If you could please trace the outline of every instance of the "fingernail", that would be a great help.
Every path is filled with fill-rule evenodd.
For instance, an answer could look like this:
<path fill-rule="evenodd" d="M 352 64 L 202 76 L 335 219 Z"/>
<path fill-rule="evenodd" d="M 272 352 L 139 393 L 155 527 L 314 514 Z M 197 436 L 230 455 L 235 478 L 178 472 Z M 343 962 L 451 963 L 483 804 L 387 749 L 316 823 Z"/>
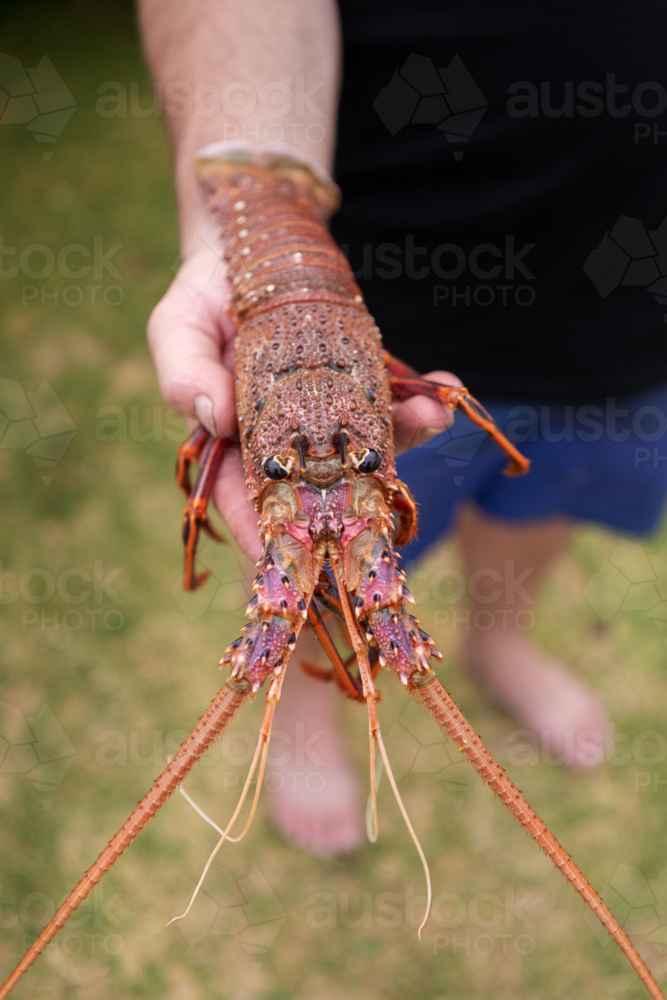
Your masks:
<path fill-rule="evenodd" d="M 200 394 L 195 397 L 194 404 L 195 413 L 199 421 L 213 436 L 218 437 L 215 422 L 212 400 L 206 395 Z"/>

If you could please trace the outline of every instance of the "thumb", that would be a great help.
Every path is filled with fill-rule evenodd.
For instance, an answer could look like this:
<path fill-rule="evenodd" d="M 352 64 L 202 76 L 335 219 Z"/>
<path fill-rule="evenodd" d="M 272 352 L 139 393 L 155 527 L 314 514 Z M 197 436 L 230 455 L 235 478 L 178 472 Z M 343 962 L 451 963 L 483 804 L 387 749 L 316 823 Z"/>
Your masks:
<path fill-rule="evenodd" d="M 230 357 L 234 329 L 226 313 L 226 307 L 229 300 L 229 286 L 218 254 L 209 253 L 189 259 L 181 268 L 173 283 L 150 315 L 147 332 L 149 345 L 155 364 L 162 397 L 173 409 L 202 423 L 214 436 L 229 437 L 236 431 L 233 375 L 223 364 L 223 357 Z"/>

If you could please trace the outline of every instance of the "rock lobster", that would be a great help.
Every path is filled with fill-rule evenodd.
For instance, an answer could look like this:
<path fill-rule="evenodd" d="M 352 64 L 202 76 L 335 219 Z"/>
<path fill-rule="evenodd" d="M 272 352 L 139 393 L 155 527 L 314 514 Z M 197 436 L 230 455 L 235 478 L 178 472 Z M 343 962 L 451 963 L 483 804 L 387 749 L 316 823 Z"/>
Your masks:
<path fill-rule="evenodd" d="M 374 769 L 377 744 L 395 795 L 428 874 L 425 859 L 399 796 L 386 755 L 378 721 L 376 676 L 380 667 L 392 669 L 410 694 L 422 703 L 490 787 L 583 898 L 626 955 L 652 997 L 665 999 L 646 965 L 604 902 L 482 743 L 431 670 L 431 657 L 443 658 L 407 608 L 412 601 L 395 551 L 416 533 L 416 509 L 407 487 L 396 478 L 390 401 L 423 393 L 463 412 L 492 436 L 509 456 L 508 474 L 527 472 L 528 464 L 466 389 L 435 385 L 383 351 L 379 332 L 364 303 L 347 262 L 323 225 L 337 205 L 337 189 L 304 164 L 279 153 L 253 157 L 241 151 L 225 158 L 199 161 L 200 180 L 212 214 L 221 223 L 233 292 L 230 313 L 237 327 L 236 380 L 237 413 L 249 496 L 257 511 L 263 550 L 242 636 L 230 644 L 219 665 L 232 668 L 225 685 L 152 787 L 55 914 L 0 990 L 2 1000 L 83 900 L 183 780 L 244 703 L 269 681 L 259 740 L 239 804 L 217 847 L 228 837 L 259 766 L 250 824 L 264 773 L 273 715 L 291 653 L 306 622 L 314 630 L 332 663 L 332 675 L 350 697 L 365 703 L 368 710 L 374 830 L 377 834 Z M 217 537 L 206 516 L 209 497 L 226 444 L 199 426 L 179 451 L 177 478 L 188 499 L 184 513 L 185 589 L 195 589 L 206 577 L 195 572 L 196 543 L 202 528 Z M 352 656 L 344 661 L 324 622 L 330 612 L 342 620 Z M 190 466 L 199 462 L 199 476 L 191 488 Z"/>

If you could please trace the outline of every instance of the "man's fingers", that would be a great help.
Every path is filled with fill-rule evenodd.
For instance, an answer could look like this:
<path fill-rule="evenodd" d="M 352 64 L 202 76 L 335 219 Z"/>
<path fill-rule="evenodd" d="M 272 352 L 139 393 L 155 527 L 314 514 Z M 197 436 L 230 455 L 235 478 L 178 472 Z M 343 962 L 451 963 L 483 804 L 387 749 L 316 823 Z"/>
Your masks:
<path fill-rule="evenodd" d="M 227 359 L 233 338 L 233 329 L 225 311 L 229 293 L 226 279 L 215 274 L 220 260 L 209 254 L 188 261 L 181 269 L 166 294 L 153 311 L 148 324 L 148 340 L 155 364 L 162 395 L 170 407 L 203 423 L 210 432 L 221 437 L 228 437 L 236 431 L 233 376 L 222 362 Z"/>
<path fill-rule="evenodd" d="M 419 395 L 402 402 L 394 401 L 392 405 L 392 415 L 394 426 L 396 453 L 398 454 L 422 443 L 451 426 L 454 418 L 453 411 L 446 405 L 423 395 Z M 461 382 L 453 373 L 442 371 L 434 371 L 424 376 L 428 380 L 445 385 L 462 386 Z"/>
<path fill-rule="evenodd" d="M 214 488 L 213 497 L 215 505 L 230 532 L 243 552 L 255 562 L 261 557 L 262 548 L 258 535 L 258 516 L 252 504 L 247 500 L 247 489 L 243 472 L 240 448 L 235 444 L 230 444 L 225 450 Z"/>

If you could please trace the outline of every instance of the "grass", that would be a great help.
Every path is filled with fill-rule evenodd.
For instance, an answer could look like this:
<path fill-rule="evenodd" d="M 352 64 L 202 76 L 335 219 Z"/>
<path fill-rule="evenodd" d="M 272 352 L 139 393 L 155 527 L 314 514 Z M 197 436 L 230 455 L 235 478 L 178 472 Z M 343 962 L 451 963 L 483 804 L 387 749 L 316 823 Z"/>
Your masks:
<path fill-rule="evenodd" d="M 180 497 L 172 482 L 174 451 L 184 428 L 160 401 L 143 335 L 148 314 L 172 277 L 177 250 L 168 148 L 161 120 L 150 116 L 103 117 L 95 111 L 102 83 L 137 84 L 142 108 L 149 104 L 149 88 L 128 5 L 116 2 L 97 9 L 84 4 L 12 6 L 5 13 L 3 50 L 32 68 L 46 52 L 78 103 L 48 162 L 24 126 L 3 126 L 1 238 L 18 256 L 2 260 L 7 268 L 33 243 L 58 251 L 69 244 L 121 246 L 113 259 L 121 278 L 104 271 L 95 304 L 83 278 L 17 276 L 1 283 L 3 376 L 33 394 L 46 379 L 77 429 L 56 466 L 39 466 L 24 448 L 0 448 L 2 504 L 1 547 L 3 578 L 1 732 L 0 797 L 0 961 L 6 971 L 125 817 L 221 684 L 215 664 L 239 628 L 245 597 L 241 562 L 232 548 L 204 550 L 217 576 L 200 597 L 180 595 Z M 179 796 L 170 802 L 114 870 L 61 940 L 49 948 L 16 991 L 17 998 L 177 997 L 181 1000 L 412 997 L 416 1000 L 641 997 L 644 992 L 623 958 L 588 927 L 582 904 L 509 816 L 386 676 L 381 718 L 406 802 L 433 868 L 437 911 L 419 944 L 416 934 L 423 883 L 419 862 L 383 782 L 380 842 L 349 858 L 323 861 L 292 849 L 272 830 L 263 807 L 247 840 L 223 850 L 190 922 L 167 930 L 163 926 L 187 897 L 213 843 L 213 834 Z M 665 639 L 650 611 L 667 596 L 667 551 L 661 541 L 638 546 L 597 530 L 585 530 L 555 576 L 540 607 L 534 634 L 544 646 L 571 663 L 606 700 L 620 736 L 616 759 L 589 776 L 569 773 L 516 746 L 515 726 L 470 685 L 457 667 L 453 607 L 431 595 L 419 605 L 420 616 L 447 656 L 440 677 L 491 749 L 596 886 L 604 891 L 663 982 L 667 976 L 667 892 L 663 874 L 667 777 Z M 237 795 L 244 744 L 257 730 L 261 705 L 253 705 L 187 785 L 218 820 L 229 814 Z M 614 550 L 632 581 L 635 610 L 615 610 L 614 572 L 596 576 Z M 364 712 L 345 704 L 344 721 L 357 767 L 367 773 Z M 456 551 L 445 545 L 422 567 L 427 582 L 442 565 L 455 564 Z M 80 306 L 62 301 L 68 286 L 84 291 Z M 118 306 L 99 298 L 113 285 L 123 292 Z M 603 623 L 590 601 L 612 612 Z M 60 427 L 51 411 L 46 434 Z"/>

